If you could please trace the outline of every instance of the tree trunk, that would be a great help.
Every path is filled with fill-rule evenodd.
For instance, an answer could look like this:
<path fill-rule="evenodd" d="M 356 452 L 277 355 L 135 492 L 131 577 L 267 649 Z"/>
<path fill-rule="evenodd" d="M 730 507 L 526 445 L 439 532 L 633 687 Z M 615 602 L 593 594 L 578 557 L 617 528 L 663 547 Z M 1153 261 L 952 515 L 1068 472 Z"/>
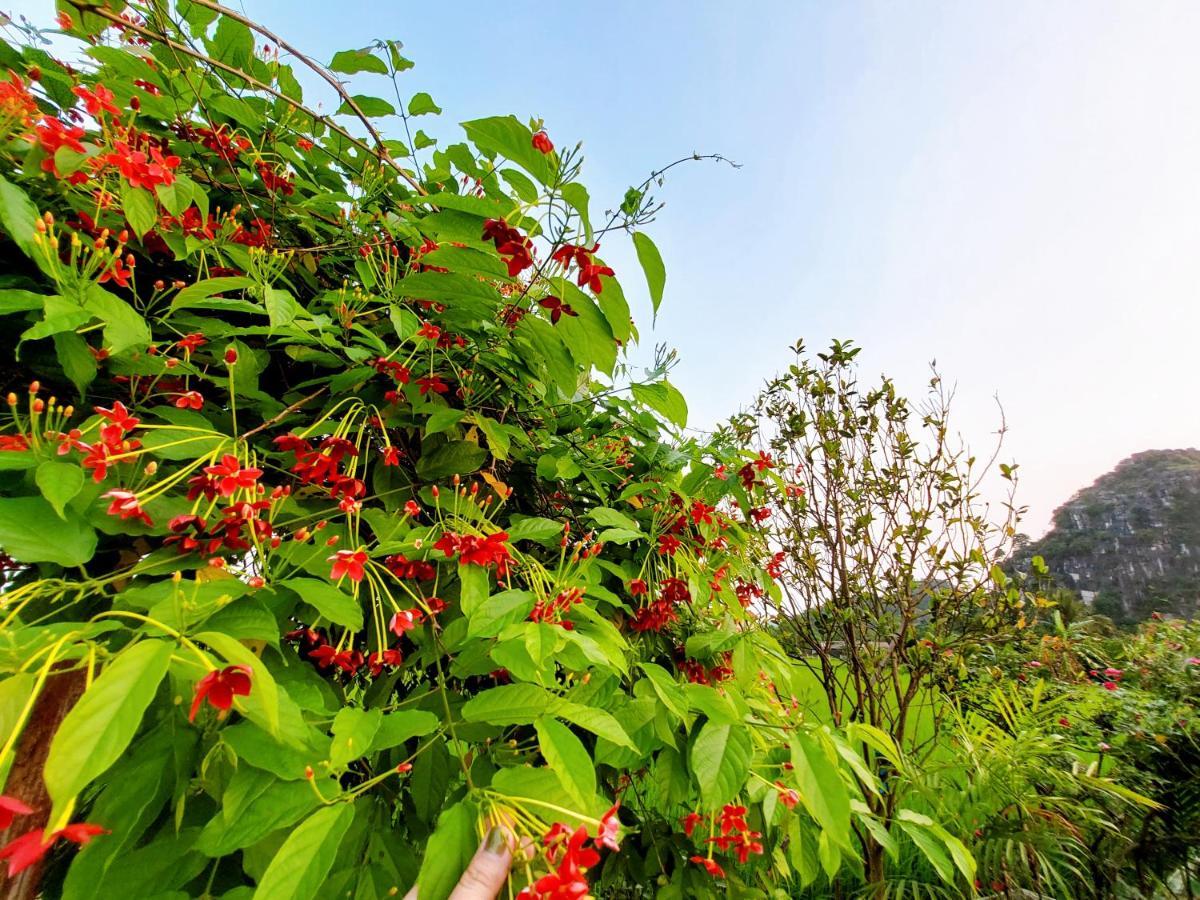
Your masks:
<path fill-rule="evenodd" d="M 42 774 L 51 741 L 63 719 L 83 693 L 86 680 L 86 671 L 80 668 L 49 675 L 43 687 L 17 745 L 14 761 L 3 793 L 17 798 L 35 810 L 31 814 L 17 817 L 7 831 L 0 833 L 0 846 L 33 829 L 44 829 L 48 824 L 51 802 L 43 781 Z M 0 900 L 35 900 L 39 893 L 43 864 L 41 860 L 12 878 L 7 878 L 7 867 L 0 869 Z"/>
<path fill-rule="evenodd" d="M 866 846 L 864 859 L 867 883 L 872 897 L 879 898 L 886 896 L 885 868 L 885 849 L 873 839 L 868 839 Z"/>

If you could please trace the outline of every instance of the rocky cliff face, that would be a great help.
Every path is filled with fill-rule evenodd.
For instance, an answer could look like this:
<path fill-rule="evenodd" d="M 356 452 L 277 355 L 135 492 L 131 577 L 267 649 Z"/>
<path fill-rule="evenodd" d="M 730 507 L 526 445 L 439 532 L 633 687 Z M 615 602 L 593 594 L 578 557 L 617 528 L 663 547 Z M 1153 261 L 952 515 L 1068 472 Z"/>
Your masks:
<path fill-rule="evenodd" d="M 1077 590 L 1096 612 L 1123 622 L 1139 621 L 1155 611 L 1191 617 L 1200 614 L 1200 449 L 1150 450 L 1131 456 L 1089 487 L 1082 489 L 1054 513 L 1054 527 L 1045 537 L 1022 548 L 1018 556 L 1025 560 L 1041 554 L 1058 583 Z"/>

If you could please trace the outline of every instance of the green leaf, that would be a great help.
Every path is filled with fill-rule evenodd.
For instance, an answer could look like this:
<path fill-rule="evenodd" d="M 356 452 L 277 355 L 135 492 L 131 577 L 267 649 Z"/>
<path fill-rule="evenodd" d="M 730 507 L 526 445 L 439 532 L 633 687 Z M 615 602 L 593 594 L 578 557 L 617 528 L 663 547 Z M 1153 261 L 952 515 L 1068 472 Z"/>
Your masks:
<path fill-rule="evenodd" d="M 428 841 L 417 880 L 421 900 L 447 900 L 473 855 L 478 844 L 475 829 L 477 810 L 471 801 L 463 800 L 446 809 L 438 819 L 437 827 Z"/>
<path fill-rule="evenodd" d="M 820 743 L 811 735 L 798 731 L 791 739 L 791 757 L 801 801 L 814 820 L 829 833 L 839 846 L 845 846 L 849 843 L 850 813 L 849 794 L 839 772 L 837 762 L 824 752 Z"/>
<path fill-rule="evenodd" d="M 24 191 L 0 175 L 0 224 L 25 255 L 37 262 L 40 268 L 45 266 L 45 259 L 34 243 L 35 224 L 39 216 L 38 211 Z"/>
<path fill-rule="evenodd" d="M 98 370 L 97 361 L 90 351 L 87 342 L 79 335 L 72 331 L 65 331 L 53 335 L 56 355 L 63 372 L 76 388 L 82 399 L 88 387 L 94 380 Z"/>
<path fill-rule="evenodd" d="M 528 724 L 541 716 L 555 712 L 563 701 L 545 689 L 531 684 L 512 684 L 500 686 L 483 691 L 465 703 L 461 709 L 464 720 L 499 725 Z"/>
<path fill-rule="evenodd" d="M 587 517 L 604 527 L 619 528 L 634 531 L 640 531 L 640 527 L 636 521 L 617 510 L 606 507 L 596 507 L 586 513 Z"/>
<path fill-rule="evenodd" d="M 95 551 L 97 540 L 96 532 L 83 521 L 73 517 L 64 522 L 49 503 L 40 497 L 22 497 L 18 498 L 0 498 L 0 547 L 13 558 L 24 563 L 50 562 L 65 566 L 80 566 L 90 560 Z"/>
<path fill-rule="evenodd" d="M 384 61 L 366 49 L 359 50 L 346 50 L 337 52 L 334 56 L 328 67 L 332 71 L 347 74 L 355 74 L 363 71 L 387 75 L 388 67 Z"/>
<path fill-rule="evenodd" d="M 426 436 L 443 432 L 455 426 L 463 419 L 466 414 L 464 410 L 447 407 L 435 407 L 426 420 L 424 432 Z"/>
<path fill-rule="evenodd" d="M 747 729 L 741 724 L 725 724 L 709 721 L 702 728 L 693 745 L 690 758 L 692 771 L 699 787 L 703 804 L 708 809 L 714 809 L 732 800 L 742 788 L 748 775 L 752 752 L 751 739 Z"/>
<path fill-rule="evenodd" d="M 224 790 L 221 810 L 204 828 L 195 845 L 196 850 L 212 858 L 221 857 L 260 841 L 271 833 L 294 824 L 321 804 L 308 781 L 280 781 L 267 772 L 248 766 L 239 767 Z M 332 784 L 317 785 L 328 793 Z"/>
<path fill-rule="evenodd" d="M 39 310 L 43 308 L 47 299 L 46 295 L 39 294 L 28 291 L 16 289 L 0 289 L 0 313 L 5 315 L 20 312 Z"/>
<path fill-rule="evenodd" d="M 381 98 L 363 95 L 353 95 L 353 101 L 364 116 L 373 118 L 393 115 L 397 112 L 392 104 Z M 348 100 L 342 104 L 336 112 L 340 115 L 357 115 Z"/>
<path fill-rule="evenodd" d="M 318 810 L 291 832 L 276 853 L 254 892 L 254 900 L 311 900 L 317 895 L 335 860 L 342 840 L 354 817 L 354 806 L 346 803 L 339 803 Z"/>
<path fill-rule="evenodd" d="M 639 664 L 656 694 L 665 707 L 681 720 L 686 720 L 688 709 L 687 699 L 675 678 L 664 668 L 656 664 L 647 662 Z"/>
<path fill-rule="evenodd" d="M 563 185 L 560 190 L 563 198 L 579 215 L 585 230 L 585 243 L 589 245 L 593 244 L 593 234 L 589 212 L 590 197 L 586 189 L 583 185 L 573 182 Z"/>
<path fill-rule="evenodd" d="M 123 211 L 136 236 L 140 238 L 156 226 L 158 220 L 157 207 L 154 195 L 144 188 L 130 186 L 127 182 L 122 182 L 121 193 L 121 201 Z"/>
<path fill-rule="evenodd" d="M 534 724 L 538 738 L 539 748 L 548 767 L 556 773 L 576 809 L 585 810 L 592 805 L 596 789 L 595 764 L 580 740 L 571 730 L 552 718 L 543 717 L 536 720 Z"/>
<path fill-rule="evenodd" d="M 384 715 L 370 749 L 372 753 L 398 746 L 413 737 L 422 736 L 432 733 L 437 727 L 440 720 L 433 713 L 422 710 L 403 710 Z"/>
<path fill-rule="evenodd" d="M 564 523 L 542 517 L 523 517 L 509 524 L 506 529 L 510 542 L 527 539 L 540 543 L 552 541 L 556 544 L 564 533 Z"/>
<path fill-rule="evenodd" d="M 554 176 L 548 159 L 532 145 L 533 132 L 513 116 L 503 116 L 475 120 L 462 123 L 462 127 L 477 148 L 487 154 L 498 154 L 520 165 L 543 185 L 549 185 Z"/>
<path fill-rule="evenodd" d="M 331 622 L 358 631 L 363 627 L 363 612 L 361 606 L 353 597 L 327 582 L 311 578 L 293 578 L 284 580 L 281 584 L 297 593 L 303 601 L 316 609 L 320 614 Z"/>
<path fill-rule="evenodd" d="M 93 284 L 88 289 L 86 300 L 86 308 L 104 322 L 104 345 L 113 355 L 135 347 L 143 350 L 151 341 L 151 332 L 144 318 L 128 302 L 98 285 Z"/>
<path fill-rule="evenodd" d="M 255 46 L 253 34 L 245 24 L 226 16 L 221 16 L 214 37 L 210 43 L 211 52 L 218 60 L 239 68 L 246 68 L 253 57 Z"/>
<path fill-rule="evenodd" d="M 536 602 L 533 593 L 523 590 L 508 590 L 487 597 L 485 601 L 477 606 L 469 609 L 464 604 L 464 612 L 469 618 L 468 637 L 496 637 L 505 626 L 524 621 Z"/>
<path fill-rule="evenodd" d="M 459 564 L 458 571 L 460 586 L 460 604 L 464 613 L 469 616 L 487 600 L 489 589 L 487 568 L 469 564 Z"/>
<path fill-rule="evenodd" d="M 428 93 L 420 92 L 413 96 L 408 105 L 408 112 L 410 116 L 418 116 L 426 114 L 439 114 L 443 111 L 436 104 Z"/>
<path fill-rule="evenodd" d="M 250 287 L 254 284 L 253 280 L 244 276 L 226 276 L 215 278 L 203 279 L 182 289 L 175 297 L 172 302 L 172 309 L 178 309 L 185 308 L 218 294 Z"/>
<path fill-rule="evenodd" d="M 662 301 L 666 276 L 665 267 L 659 250 L 650 238 L 642 232 L 634 232 L 633 238 L 638 258 L 646 277 L 655 317 Z"/>
<path fill-rule="evenodd" d="M 104 669 L 63 720 L 51 742 L 44 770 L 44 781 L 55 806 L 58 810 L 118 760 L 130 744 L 167 670 L 174 645 L 168 641 L 146 640 L 135 644 L 122 652 Z"/>
<path fill-rule="evenodd" d="M 48 461 L 42 463 L 35 472 L 35 481 L 39 489 L 61 519 L 65 519 L 64 511 L 66 504 L 78 494 L 84 484 L 84 471 L 80 466 L 62 462 Z"/>
<path fill-rule="evenodd" d="M 634 398 L 662 415 L 669 421 L 682 428 L 686 425 L 688 412 L 686 402 L 680 391 L 668 382 L 664 380 L 650 384 L 632 384 L 632 391 Z"/>
<path fill-rule="evenodd" d="M 554 710 L 554 714 L 593 733 L 617 745 L 639 752 L 639 749 L 613 715 L 604 710 L 568 701 L 560 701 Z"/>
<path fill-rule="evenodd" d="M 277 685 L 262 659 L 233 637 L 219 632 L 207 631 L 196 635 L 195 640 L 212 648 L 230 664 L 246 666 L 251 669 L 251 693 L 236 700 L 244 710 L 247 718 L 261 725 L 273 736 L 280 737 L 280 698 Z"/>
<path fill-rule="evenodd" d="M 364 710 L 352 707 L 344 707 L 339 711 L 332 724 L 333 738 L 330 751 L 330 763 L 337 770 L 343 770 L 351 762 L 364 756 L 370 748 L 381 725 L 383 714 L 378 710 Z"/>
<path fill-rule="evenodd" d="M 417 465 L 417 474 L 426 481 L 431 481 L 457 474 L 469 474 L 478 470 L 488 458 L 488 450 L 475 443 L 464 440 L 456 440 L 448 442 L 427 456 L 422 456 Z"/>
<path fill-rule="evenodd" d="M 935 869 L 938 875 L 944 882 L 952 884 L 954 880 L 954 865 L 940 841 L 923 826 L 899 817 L 897 823 L 905 832 Z"/>

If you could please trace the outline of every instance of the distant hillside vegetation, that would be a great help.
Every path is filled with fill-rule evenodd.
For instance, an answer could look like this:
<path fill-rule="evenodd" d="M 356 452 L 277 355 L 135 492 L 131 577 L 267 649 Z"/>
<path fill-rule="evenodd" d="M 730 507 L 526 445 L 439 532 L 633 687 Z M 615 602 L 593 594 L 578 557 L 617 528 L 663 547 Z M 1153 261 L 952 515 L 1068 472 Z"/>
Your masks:
<path fill-rule="evenodd" d="M 1053 529 L 1041 539 L 1023 546 L 1014 561 L 1025 564 L 1034 555 L 1041 555 L 1059 584 L 1077 590 L 1094 611 L 1124 624 L 1145 619 L 1154 611 L 1190 617 L 1200 612 L 1200 449 L 1149 450 L 1131 456 L 1087 488 L 1081 490 L 1055 512 Z"/>

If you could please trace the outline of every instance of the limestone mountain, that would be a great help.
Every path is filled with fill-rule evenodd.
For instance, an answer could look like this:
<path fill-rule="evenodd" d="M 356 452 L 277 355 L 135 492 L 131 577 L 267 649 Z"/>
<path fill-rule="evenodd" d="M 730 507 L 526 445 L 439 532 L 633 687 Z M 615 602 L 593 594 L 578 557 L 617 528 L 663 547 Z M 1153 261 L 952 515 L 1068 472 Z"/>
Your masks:
<path fill-rule="evenodd" d="M 1156 611 L 1190 617 L 1200 614 L 1200 449 L 1148 450 L 1132 456 L 1082 490 L 1055 511 L 1052 529 L 1041 539 L 1024 545 L 1017 553 L 1018 563 L 1041 554 L 1058 584 L 1076 590 L 1094 611 L 1122 623 L 1140 621 Z"/>

